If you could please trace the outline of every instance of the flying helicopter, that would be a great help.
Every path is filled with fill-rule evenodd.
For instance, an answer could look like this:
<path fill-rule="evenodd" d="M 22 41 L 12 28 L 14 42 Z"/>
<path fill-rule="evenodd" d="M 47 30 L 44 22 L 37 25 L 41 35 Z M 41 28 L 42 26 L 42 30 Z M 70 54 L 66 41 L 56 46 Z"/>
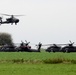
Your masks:
<path fill-rule="evenodd" d="M 6 14 L 2 14 L 0 15 L 10 16 L 8 19 L 7 17 L 5 21 L 1 20 L 4 18 L 2 17 L 0 17 L 0 25 L 3 24 L 10 24 L 10 22 L 12 26 L 14 22 L 16 26 L 19 21 L 19 19 L 14 17 L 17 16 L 25 16 L 23 15 L 12 15 Z"/>

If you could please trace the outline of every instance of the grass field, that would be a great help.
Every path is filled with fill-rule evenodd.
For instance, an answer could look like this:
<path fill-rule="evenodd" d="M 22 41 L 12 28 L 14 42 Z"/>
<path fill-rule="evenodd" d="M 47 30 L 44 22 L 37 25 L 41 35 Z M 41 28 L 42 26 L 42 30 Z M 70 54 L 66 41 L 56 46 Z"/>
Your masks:
<path fill-rule="evenodd" d="M 38 60 L 42 60 L 51 58 L 51 59 L 55 58 L 59 58 L 72 59 L 76 59 L 76 53 L 60 53 L 58 52 L 54 53 L 42 52 L 38 53 L 40 52 L 37 53 L 33 52 L 0 52 L 0 60 L 7 60 L 18 59 L 31 60 L 36 60 L 34 59 Z"/>
<path fill-rule="evenodd" d="M 32 52 L 34 53 L 22 52 L 18 52 L 20 53 L 14 52 L 5 52 L 7 53 L 3 52 L 0 52 L 0 75 L 76 75 L 76 63 L 72 63 L 68 62 L 64 63 L 45 63 L 42 61 L 47 60 L 52 59 L 50 60 L 57 59 L 61 59 L 70 60 L 68 61 L 72 60 L 76 60 L 76 53 L 49 53 L 45 52 L 37 53 Z"/>

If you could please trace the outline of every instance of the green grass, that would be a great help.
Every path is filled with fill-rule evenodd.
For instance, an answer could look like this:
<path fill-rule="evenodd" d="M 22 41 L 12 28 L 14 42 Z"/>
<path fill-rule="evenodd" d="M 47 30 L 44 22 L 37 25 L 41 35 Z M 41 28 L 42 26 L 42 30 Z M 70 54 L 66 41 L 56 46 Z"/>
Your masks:
<path fill-rule="evenodd" d="M 39 53 L 31 52 L 0 52 L 0 60 L 7 60 L 18 59 L 31 60 L 36 60 L 34 59 L 38 60 L 42 60 L 52 58 L 50 59 L 59 58 L 72 59 L 76 59 L 76 53 L 51 53 L 43 52 Z"/>
<path fill-rule="evenodd" d="M 0 64 L 0 75 L 76 75 L 76 65 L 74 64 Z"/>
<path fill-rule="evenodd" d="M 23 52 L 17 52 L 19 53 L 15 52 L 0 52 L 0 75 L 76 75 L 76 53 L 49 53 L 45 52 L 37 53 L 31 52 L 33 53 Z M 53 63 L 56 62 L 61 62 L 66 60 L 71 62 L 73 63 L 67 63 L 69 62 L 63 63 Z M 50 63 L 45 63 L 41 61 L 47 61 L 49 62 L 50 60 Z"/>

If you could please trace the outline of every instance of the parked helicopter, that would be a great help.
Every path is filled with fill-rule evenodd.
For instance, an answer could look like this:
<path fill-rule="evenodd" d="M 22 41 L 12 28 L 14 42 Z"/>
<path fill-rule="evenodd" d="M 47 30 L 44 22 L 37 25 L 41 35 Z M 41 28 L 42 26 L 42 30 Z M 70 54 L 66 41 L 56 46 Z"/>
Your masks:
<path fill-rule="evenodd" d="M 14 44 L 8 45 L 10 44 L 6 44 L 0 47 L 0 52 L 17 52 L 17 50 L 16 46 L 12 45 Z"/>
<path fill-rule="evenodd" d="M 31 49 L 31 45 L 30 47 L 29 44 L 31 42 L 27 42 L 25 39 L 25 44 L 22 40 L 20 46 L 18 49 L 18 53 L 19 51 L 24 52 L 40 52 L 40 51 L 42 44 L 40 43 L 37 45 L 35 45 L 39 48 L 37 49 Z"/>
<path fill-rule="evenodd" d="M 71 42 L 68 44 L 67 45 L 67 46 L 62 47 L 61 51 L 64 52 L 68 52 L 66 53 L 72 52 L 76 52 L 76 46 L 74 46 L 74 42 L 69 41 Z"/>
<path fill-rule="evenodd" d="M 74 46 L 74 42 L 68 41 L 71 43 L 67 44 L 47 44 L 42 46 L 48 46 L 50 47 L 46 47 L 48 48 L 44 51 L 49 52 L 68 52 L 66 53 L 71 52 L 76 52 L 76 46 Z"/>
<path fill-rule="evenodd" d="M 19 21 L 20 20 L 14 17 L 17 16 L 24 16 L 22 15 L 10 15 L 6 14 L 2 14 L 0 15 L 11 16 L 10 18 L 6 18 L 6 20 L 5 21 L 1 20 L 4 18 L 0 17 L 0 25 L 3 24 L 7 24 L 11 23 L 12 26 L 14 22 L 16 26 Z"/>
<path fill-rule="evenodd" d="M 61 48 L 61 46 L 59 46 L 56 44 L 50 44 L 52 45 L 45 50 L 47 52 L 60 52 Z"/>

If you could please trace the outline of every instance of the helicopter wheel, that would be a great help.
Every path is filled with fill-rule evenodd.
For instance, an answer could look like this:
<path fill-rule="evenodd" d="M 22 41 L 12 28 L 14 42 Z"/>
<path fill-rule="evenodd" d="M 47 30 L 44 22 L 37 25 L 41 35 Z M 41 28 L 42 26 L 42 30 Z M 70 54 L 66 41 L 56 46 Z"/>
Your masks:
<path fill-rule="evenodd" d="M 65 51 L 67 53 L 69 53 L 68 48 L 66 48 Z"/>
<path fill-rule="evenodd" d="M 51 48 L 50 51 L 53 52 L 53 48 Z"/>
<path fill-rule="evenodd" d="M 15 25 L 17 25 L 17 23 L 15 21 Z"/>

